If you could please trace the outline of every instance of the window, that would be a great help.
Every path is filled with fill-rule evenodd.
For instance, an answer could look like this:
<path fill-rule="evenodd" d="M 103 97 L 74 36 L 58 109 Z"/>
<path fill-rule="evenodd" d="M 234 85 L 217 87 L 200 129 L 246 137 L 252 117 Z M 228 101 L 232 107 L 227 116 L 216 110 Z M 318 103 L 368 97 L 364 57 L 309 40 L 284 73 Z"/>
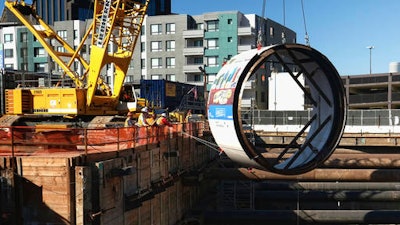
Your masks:
<path fill-rule="evenodd" d="M 20 55 L 23 59 L 24 58 L 28 56 L 27 49 L 28 48 L 21 48 L 20 51 Z"/>
<path fill-rule="evenodd" d="M 132 69 L 134 68 L 134 60 L 131 60 L 130 65 L 129 63 L 129 68 Z"/>
<path fill-rule="evenodd" d="M 271 37 L 275 36 L 274 35 L 274 28 L 272 27 L 270 27 L 270 32 L 269 32 Z"/>
<path fill-rule="evenodd" d="M 142 25 L 141 30 L 141 35 L 145 35 L 145 25 Z"/>
<path fill-rule="evenodd" d="M 176 77 L 175 74 L 167 74 L 166 76 L 166 80 L 172 81 L 176 81 Z"/>
<path fill-rule="evenodd" d="M 233 20 L 232 19 L 228 19 L 227 22 L 228 24 L 232 24 L 233 22 Z"/>
<path fill-rule="evenodd" d="M 145 52 L 146 47 L 145 42 L 141 42 L 141 52 Z"/>
<path fill-rule="evenodd" d="M 207 30 L 211 32 L 219 31 L 218 20 L 213 20 L 215 21 L 208 21 L 207 24 Z"/>
<path fill-rule="evenodd" d="M 162 68 L 162 59 L 160 58 L 152 58 L 151 61 L 151 68 Z"/>
<path fill-rule="evenodd" d="M 65 30 L 59 30 L 58 32 L 57 30 L 57 35 L 59 35 L 62 39 L 67 40 L 67 31 Z"/>
<path fill-rule="evenodd" d="M 217 61 L 217 57 L 215 56 L 210 56 L 212 57 L 207 57 L 207 62 L 209 67 L 217 67 L 218 65 Z"/>
<path fill-rule="evenodd" d="M 194 77 L 194 81 L 197 82 L 203 81 L 203 76 L 201 75 L 195 75 Z"/>
<path fill-rule="evenodd" d="M 4 34 L 4 43 L 9 43 L 13 42 L 13 34 Z"/>
<path fill-rule="evenodd" d="M 151 51 L 153 52 L 157 52 L 162 51 L 162 45 L 161 41 L 152 41 L 151 44 Z"/>
<path fill-rule="evenodd" d="M 88 53 L 87 52 L 87 45 L 83 45 L 81 49 L 81 53 L 84 54 Z"/>
<path fill-rule="evenodd" d="M 152 76 L 151 74 L 151 79 L 154 80 L 158 80 L 162 79 L 162 75 L 160 74 L 153 74 Z"/>
<path fill-rule="evenodd" d="M 207 78 L 208 83 L 213 83 L 215 81 L 216 75 L 217 74 L 209 74 L 208 73 Z"/>
<path fill-rule="evenodd" d="M 166 26 L 166 34 L 175 34 L 175 24 L 173 23 L 167 23 Z"/>
<path fill-rule="evenodd" d="M 218 49 L 218 39 L 208 39 L 207 41 L 208 45 L 208 49 Z"/>
<path fill-rule="evenodd" d="M 6 64 L 5 63 L 4 68 L 9 69 L 14 69 L 14 64 Z"/>
<path fill-rule="evenodd" d="M 232 42 L 233 38 L 232 37 L 228 37 L 227 40 L 227 42 L 230 42 L 228 43 Z"/>
<path fill-rule="evenodd" d="M 12 58 L 13 56 L 13 49 L 4 49 L 4 58 Z"/>
<path fill-rule="evenodd" d="M 78 30 L 74 29 L 74 40 L 79 38 Z"/>
<path fill-rule="evenodd" d="M 35 63 L 34 66 L 35 67 L 34 70 L 36 72 L 45 72 L 45 64 L 43 63 Z"/>
<path fill-rule="evenodd" d="M 199 30 L 204 30 L 204 24 L 202 23 L 197 23 L 196 25 L 196 29 Z"/>
<path fill-rule="evenodd" d="M 203 40 L 195 40 L 193 43 L 195 47 L 203 47 Z"/>
<path fill-rule="evenodd" d="M 173 40 L 168 40 L 170 41 L 166 41 L 166 51 L 175 51 L 175 41 Z"/>
<path fill-rule="evenodd" d="M 56 71 L 61 72 L 63 72 L 63 70 L 61 66 L 57 64 L 56 65 Z"/>
<path fill-rule="evenodd" d="M 45 51 L 43 47 L 37 47 L 39 48 L 34 48 L 34 57 L 44 57 L 45 55 Z"/>
<path fill-rule="evenodd" d="M 203 62 L 203 57 L 195 57 L 194 60 L 194 64 L 199 65 L 201 64 L 202 66 Z"/>
<path fill-rule="evenodd" d="M 151 27 L 151 35 L 158 35 L 162 34 L 162 31 L 161 24 L 152 24 Z"/>
<path fill-rule="evenodd" d="M 62 46 L 57 46 L 57 51 L 60 52 L 65 52 L 65 48 Z"/>
<path fill-rule="evenodd" d="M 21 32 L 20 35 L 20 41 L 23 42 L 27 42 L 27 32 Z"/>
<path fill-rule="evenodd" d="M 145 69 L 146 67 L 146 63 L 145 59 L 141 59 L 141 69 Z"/>
<path fill-rule="evenodd" d="M 21 66 L 20 70 L 21 69 L 22 70 L 26 70 L 24 71 L 28 70 L 28 63 L 21 63 L 20 67 Z"/>
<path fill-rule="evenodd" d="M 173 57 L 167 57 L 166 60 L 166 67 L 169 68 L 175 68 L 175 58 Z"/>
<path fill-rule="evenodd" d="M 73 64 L 74 71 L 78 71 L 79 67 L 79 63 L 76 61 L 74 61 Z"/>

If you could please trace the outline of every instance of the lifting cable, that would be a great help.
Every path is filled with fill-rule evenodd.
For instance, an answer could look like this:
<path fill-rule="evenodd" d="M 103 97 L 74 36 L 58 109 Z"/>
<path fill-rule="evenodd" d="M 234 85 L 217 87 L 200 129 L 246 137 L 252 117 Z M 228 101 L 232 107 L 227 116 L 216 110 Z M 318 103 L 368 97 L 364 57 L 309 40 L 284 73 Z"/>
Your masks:
<path fill-rule="evenodd" d="M 221 154 L 222 152 L 222 151 L 217 144 L 200 138 L 195 136 L 191 135 L 190 134 L 183 131 L 182 130 L 182 134 L 189 136 L 191 138 L 192 138 L 200 143 L 204 144 L 205 145 L 213 150 L 214 150 Z"/>
<path fill-rule="evenodd" d="M 310 46 L 308 33 L 307 31 L 306 20 L 305 15 L 304 4 L 304 0 L 301 0 L 302 11 L 303 19 L 304 26 L 305 30 L 305 44 L 308 46 Z"/>

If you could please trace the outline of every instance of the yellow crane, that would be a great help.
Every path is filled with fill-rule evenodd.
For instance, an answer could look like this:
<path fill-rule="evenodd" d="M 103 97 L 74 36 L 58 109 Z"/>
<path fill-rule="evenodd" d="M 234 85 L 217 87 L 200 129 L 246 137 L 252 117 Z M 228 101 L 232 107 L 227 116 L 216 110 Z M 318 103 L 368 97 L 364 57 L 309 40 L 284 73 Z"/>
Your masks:
<path fill-rule="evenodd" d="M 140 36 L 142 25 L 150 0 L 94 0 L 94 6 L 93 21 L 76 50 L 71 46 L 37 15 L 34 5 L 29 5 L 22 0 L 18 1 L 6 1 L 5 6 L 29 29 L 55 62 L 74 83 L 74 87 L 19 88 L 6 90 L 6 115 L 25 115 L 29 114 L 50 115 L 62 115 L 71 117 L 84 116 L 116 115 L 137 110 L 138 102 L 136 97 L 130 102 L 123 102 L 119 100 L 128 68 L 132 58 L 135 46 Z M 110 88 L 101 75 L 107 64 L 113 64 L 115 69 L 113 75 L 114 85 Z M 91 38 L 90 51 L 90 61 L 85 60 L 80 53 L 85 43 L 89 42 L 88 38 Z M 75 62 L 80 63 L 84 69 L 82 75 L 73 70 Z M 64 51 L 58 51 L 53 47 L 56 40 L 63 47 Z M 111 45 L 113 49 L 109 49 Z"/>

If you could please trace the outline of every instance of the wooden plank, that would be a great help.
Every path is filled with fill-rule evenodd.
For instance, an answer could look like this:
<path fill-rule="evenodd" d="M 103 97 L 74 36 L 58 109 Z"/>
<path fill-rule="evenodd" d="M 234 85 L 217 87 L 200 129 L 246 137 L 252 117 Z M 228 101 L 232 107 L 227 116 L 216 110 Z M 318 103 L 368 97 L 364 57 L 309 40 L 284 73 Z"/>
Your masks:
<path fill-rule="evenodd" d="M 168 188 L 167 190 L 161 193 L 160 192 L 161 198 L 161 208 L 160 206 L 161 214 L 161 221 L 160 225 L 169 225 L 169 207 L 170 209 L 169 200 L 169 193 Z"/>
<path fill-rule="evenodd" d="M 168 187 L 169 199 L 169 224 L 175 224 L 177 219 L 177 208 L 176 210 L 177 204 L 177 198 L 176 185 L 173 186 L 169 188 Z"/>
<path fill-rule="evenodd" d="M 67 185 L 68 179 L 65 177 L 47 177 L 29 176 L 24 176 L 25 178 L 38 186 L 43 186 L 43 184 L 46 184 L 46 186 L 57 185 Z"/>
<path fill-rule="evenodd" d="M 151 220 L 151 201 L 145 201 L 147 202 L 143 202 L 143 204 L 140 208 L 140 225 L 152 225 Z"/>
<path fill-rule="evenodd" d="M 158 181 L 161 179 L 160 162 L 160 149 L 158 148 L 156 148 L 151 150 L 151 181 Z"/>
<path fill-rule="evenodd" d="M 44 202 L 50 205 L 67 205 L 70 201 L 69 196 L 64 193 L 57 193 L 49 191 L 45 190 L 47 189 L 41 189 L 43 190 L 42 192 L 43 202 Z"/>
<path fill-rule="evenodd" d="M 151 223 L 154 224 L 161 224 L 161 196 L 162 195 L 158 194 L 152 199 L 151 200 L 152 214 L 152 218 Z"/>
<path fill-rule="evenodd" d="M 135 208 L 137 209 L 130 210 L 124 213 L 125 222 L 124 225 L 139 225 L 139 221 L 140 213 L 139 215 L 140 210 L 139 208 Z"/>
<path fill-rule="evenodd" d="M 51 168 L 41 167 L 23 167 L 23 176 L 28 177 L 36 177 L 40 178 L 47 177 L 66 177 L 68 174 L 68 169 L 66 168 L 55 167 Z"/>
<path fill-rule="evenodd" d="M 89 220 L 87 213 L 92 210 L 91 197 L 92 192 L 91 187 L 92 180 L 91 171 L 90 167 L 84 167 L 77 166 L 75 169 L 75 199 L 76 221 L 76 225 L 85 225 L 87 220 Z"/>
<path fill-rule="evenodd" d="M 22 160 L 22 165 L 25 167 L 30 167 L 28 166 L 37 167 L 43 166 L 50 167 L 68 167 L 68 161 L 64 160 L 67 158 L 63 157 L 58 158 L 54 157 L 20 157 L 18 158 Z"/>
<path fill-rule="evenodd" d="M 115 168 L 119 169 L 120 168 L 124 167 L 124 160 L 121 158 L 117 158 L 95 163 L 98 169 L 100 182 L 99 191 L 99 202 L 102 213 L 100 216 L 101 224 L 105 224 L 116 225 L 123 224 L 123 207 L 124 200 L 123 193 L 123 183 L 121 177 L 109 177 L 110 171 Z"/>

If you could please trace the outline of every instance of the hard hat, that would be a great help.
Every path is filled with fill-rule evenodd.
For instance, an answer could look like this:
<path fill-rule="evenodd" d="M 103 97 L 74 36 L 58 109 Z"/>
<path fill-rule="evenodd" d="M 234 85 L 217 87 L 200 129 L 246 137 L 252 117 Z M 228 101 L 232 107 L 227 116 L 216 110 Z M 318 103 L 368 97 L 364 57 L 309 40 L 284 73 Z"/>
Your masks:
<path fill-rule="evenodd" d="M 161 115 L 162 117 L 166 117 L 167 116 L 166 113 L 162 113 Z"/>
<path fill-rule="evenodd" d="M 145 107 L 141 109 L 141 112 L 148 112 L 148 109 L 149 108 Z"/>

